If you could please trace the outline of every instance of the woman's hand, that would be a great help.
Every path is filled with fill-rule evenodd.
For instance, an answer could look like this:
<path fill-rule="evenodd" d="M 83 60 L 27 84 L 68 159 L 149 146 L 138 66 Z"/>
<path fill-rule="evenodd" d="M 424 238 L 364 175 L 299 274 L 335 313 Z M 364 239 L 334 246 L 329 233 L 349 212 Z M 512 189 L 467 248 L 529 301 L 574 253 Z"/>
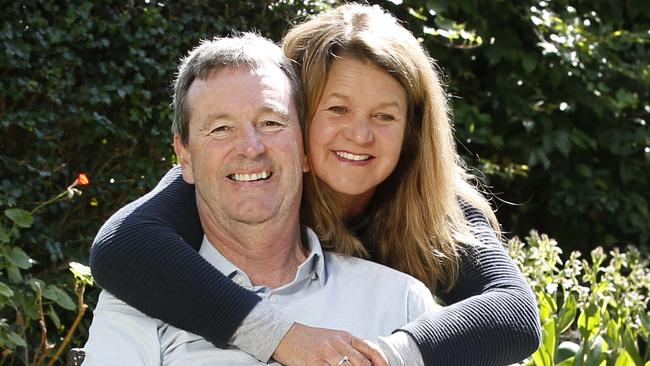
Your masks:
<path fill-rule="evenodd" d="M 343 331 L 309 327 L 295 322 L 280 343 L 273 354 L 273 358 L 284 365 L 293 366 L 311 365 L 324 366 L 389 366 L 387 360 L 379 348 L 374 344 L 365 340 L 358 338 L 347 332 Z M 348 361 L 342 362 L 347 357 Z"/>

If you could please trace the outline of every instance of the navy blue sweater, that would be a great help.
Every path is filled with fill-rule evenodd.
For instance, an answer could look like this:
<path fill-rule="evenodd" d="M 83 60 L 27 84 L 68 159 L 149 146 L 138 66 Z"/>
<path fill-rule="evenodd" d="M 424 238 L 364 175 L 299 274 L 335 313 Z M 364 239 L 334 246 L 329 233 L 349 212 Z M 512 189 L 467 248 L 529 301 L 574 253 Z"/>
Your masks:
<path fill-rule="evenodd" d="M 179 168 L 173 168 L 151 192 L 118 211 L 101 228 L 92 247 L 90 260 L 93 276 L 99 285 L 146 314 L 202 336 L 217 346 L 225 346 L 237 328 L 261 298 L 237 285 L 214 268 L 197 253 L 203 235 L 196 207 L 194 186 L 183 182 Z M 525 358 L 537 348 L 541 337 L 538 313 L 534 296 L 522 275 L 497 239 L 486 217 L 479 211 L 469 206 L 464 206 L 465 217 L 484 245 L 470 248 L 461 261 L 459 282 L 451 291 L 436 293 L 446 304 L 442 311 L 426 315 L 401 329 L 407 332 L 416 340 L 426 365 L 507 365 Z"/>

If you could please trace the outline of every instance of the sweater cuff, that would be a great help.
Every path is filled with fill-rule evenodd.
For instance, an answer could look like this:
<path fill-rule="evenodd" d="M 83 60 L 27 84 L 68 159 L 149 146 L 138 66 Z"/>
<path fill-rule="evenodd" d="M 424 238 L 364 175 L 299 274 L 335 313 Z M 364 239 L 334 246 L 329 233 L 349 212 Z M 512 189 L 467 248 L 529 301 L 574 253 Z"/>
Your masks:
<path fill-rule="evenodd" d="M 379 346 L 388 360 L 390 366 L 424 366 L 424 361 L 415 341 L 405 332 L 398 331 L 387 337 L 380 337 L 376 340 Z"/>
<path fill-rule="evenodd" d="M 260 361 L 265 363 L 269 361 L 276 348 L 293 324 L 293 321 L 289 319 L 283 314 L 274 309 L 263 301 L 260 301 L 253 309 L 243 321 L 241 325 L 235 332 L 229 343 L 233 346 L 253 356 Z"/>

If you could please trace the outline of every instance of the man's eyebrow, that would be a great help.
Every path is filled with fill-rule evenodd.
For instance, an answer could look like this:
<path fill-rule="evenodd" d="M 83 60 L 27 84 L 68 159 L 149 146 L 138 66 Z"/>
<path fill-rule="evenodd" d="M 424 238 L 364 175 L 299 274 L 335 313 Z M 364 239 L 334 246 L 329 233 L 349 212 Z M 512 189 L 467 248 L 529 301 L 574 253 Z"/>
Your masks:
<path fill-rule="evenodd" d="M 289 119 L 289 109 L 286 105 L 272 103 L 268 103 L 263 106 L 261 110 L 262 113 L 271 113 L 276 114 L 280 116 L 285 119 Z"/>
<path fill-rule="evenodd" d="M 204 126 L 209 123 L 216 120 L 225 119 L 227 119 L 231 116 L 227 113 L 223 112 L 219 112 L 217 113 L 211 113 L 205 116 L 201 122 L 201 126 Z"/>

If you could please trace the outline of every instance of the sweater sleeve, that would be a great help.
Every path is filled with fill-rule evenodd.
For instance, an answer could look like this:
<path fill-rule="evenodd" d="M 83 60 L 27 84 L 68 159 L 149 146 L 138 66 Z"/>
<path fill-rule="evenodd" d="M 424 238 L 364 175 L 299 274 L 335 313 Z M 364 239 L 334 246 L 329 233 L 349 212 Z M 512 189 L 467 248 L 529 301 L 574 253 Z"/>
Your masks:
<path fill-rule="evenodd" d="M 103 225 L 96 237 L 91 250 L 90 263 L 93 275 L 99 285 L 121 299 L 149 316 L 161 319 L 177 327 L 199 334 L 217 346 L 225 346 L 241 323 L 261 299 L 256 295 L 237 285 L 213 267 L 198 254 L 203 235 L 196 207 L 194 186 L 183 182 L 180 168 L 172 168 L 154 190 L 119 210 Z"/>
<path fill-rule="evenodd" d="M 450 292 L 437 294 L 448 305 L 440 311 L 427 314 L 399 329 L 408 333 L 416 342 L 426 365 L 506 365 L 521 361 L 537 349 L 541 338 L 541 329 L 535 296 L 517 267 L 498 240 L 486 217 L 477 209 L 463 204 L 463 210 L 473 232 L 481 244 L 468 247 L 461 259 L 459 282 Z"/>

